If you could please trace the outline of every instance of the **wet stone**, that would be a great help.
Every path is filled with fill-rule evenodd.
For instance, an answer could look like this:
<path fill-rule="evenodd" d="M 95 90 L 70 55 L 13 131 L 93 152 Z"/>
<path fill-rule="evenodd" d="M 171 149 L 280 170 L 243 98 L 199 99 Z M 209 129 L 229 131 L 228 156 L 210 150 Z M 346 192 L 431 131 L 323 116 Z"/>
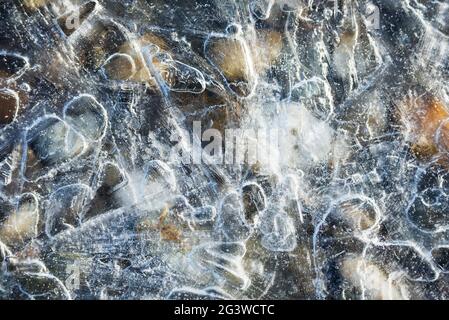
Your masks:
<path fill-rule="evenodd" d="M 7 89 L 0 89 L 0 125 L 4 125 L 9 124 L 14 121 L 16 117 L 19 110 L 20 104 L 19 97 L 17 93 L 11 90 Z"/>
<path fill-rule="evenodd" d="M 19 55 L 7 53 L 0 51 L 0 78 L 8 78 L 20 74 L 24 69 L 28 67 L 28 63 L 26 59 Z"/>
<path fill-rule="evenodd" d="M 71 161 L 75 159 L 83 153 L 86 148 L 85 139 L 62 120 L 56 117 L 50 116 L 41 119 L 27 130 L 25 140 L 28 146 L 28 151 L 24 160 L 28 162 L 25 175 L 30 178 L 35 178 L 40 175 L 43 175 L 49 171 L 40 171 L 41 166 L 49 168 L 58 166 Z"/>
<path fill-rule="evenodd" d="M 135 64 L 133 60 L 129 55 L 123 54 L 118 54 L 118 53 L 109 57 L 104 64 L 102 68 L 105 75 L 108 79 L 117 80 L 127 80 L 131 78 L 135 74 L 136 70 Z"/>
<path fill-rule="evenodd" d="M 95 141 L 100 140 L 103 136 L 107 127 L 108 116 L 106 111 L 102 105 L 92 96 L 88 95 L 81 95 L 68 102 L 64 109 L 64 120 L 88 139 Z"/>
<path fill-rule="evenodd" d="M 232 300 L 289 299 L 443 299 L 448 296 L 449 182 L 449 32 L 447 1 L 402 0 L 362 1 L 249 0 L 154 0 L 150 1 L 132 0 L 0 0 L 0 299 L 228 299 Z M 213 164 L 209 157 L 221 150 L 227 156 Z"/>
<path fill-rule="evenodd" d="M 445 272 L 449 272 L 449 248 L 447 247 L 437 247 L 432 250 L 432 256 L 439 268 Z"/>
<path fill-rule="evenodd" d="M 96 6 L 96 1 L 88 1 L 78 8 L 70 12 L 65 13 L 57 19 L 57 21 L 62 31 L 68 36 L 75 32 L 81 25 L 90 15 L 94 10 Z"/>

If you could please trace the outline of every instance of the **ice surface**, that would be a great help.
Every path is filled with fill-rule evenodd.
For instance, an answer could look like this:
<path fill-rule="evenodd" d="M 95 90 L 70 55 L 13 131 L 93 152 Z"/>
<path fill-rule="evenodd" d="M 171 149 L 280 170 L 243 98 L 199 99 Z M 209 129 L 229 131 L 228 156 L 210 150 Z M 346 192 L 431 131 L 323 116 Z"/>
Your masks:
<path fill-rule="evenodd" d="M 449 4 L 440 0 L 328 0 L 147 0 L 0 0 L 0 299 L 448 299 L 449 291 Z M 248 147 L 241 155 L 224 154 L 235 137 L 235 148 Z"/>

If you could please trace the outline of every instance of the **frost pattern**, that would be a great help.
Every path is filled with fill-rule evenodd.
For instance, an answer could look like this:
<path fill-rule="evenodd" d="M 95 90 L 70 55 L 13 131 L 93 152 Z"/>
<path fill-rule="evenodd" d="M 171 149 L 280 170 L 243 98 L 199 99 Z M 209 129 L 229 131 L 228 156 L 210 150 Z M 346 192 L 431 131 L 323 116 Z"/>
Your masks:
<path fill-rule="evenodd" d="M 449 165 L 449 6 L 445 1 L 397 0 L 246 0 L 152 0 L 4 0 L 0 4 L 0 299 L 447 299 L 449 292 Z M 201 121 L 203 128 L 223 132 L 228 128 L 282 128 L 282 149 L 263 163 L 218 164 L 214 163 L 183 164 L 173 160 L 181 154 L 188 155 L 197 142 L 190 137 L 195 121 Z"/>

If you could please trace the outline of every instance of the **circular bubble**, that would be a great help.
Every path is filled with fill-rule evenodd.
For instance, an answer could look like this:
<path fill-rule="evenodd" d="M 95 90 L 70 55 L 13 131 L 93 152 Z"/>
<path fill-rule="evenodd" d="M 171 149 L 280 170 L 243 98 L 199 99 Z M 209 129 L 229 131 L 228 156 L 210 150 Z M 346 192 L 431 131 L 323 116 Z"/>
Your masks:
<path fill-rule="evenodd" d="M 23 161 L 27 163 L 24 174 L 27 178 L 33 179 L 39 176 L 45 175 L 49 169 L 55 169 L 63 164 L 71 161 L 84 153 L 86 149 L 86 143 L 84 137 L 75 131 L 64 121 L 56 116 L 51 115 L 40 118 L 27 129 L 25 135 L 25 140 L 31 153 L 25 154 Z M 40 170 L 39 166 L 43 166 L 46 170 L 44 171 Z"/>
<path fill-rule="evenodd" d="M 20 105 L 20 101 L 19 96 L 15 91 L 8 89 L 0 89 L 0 125 L 6 125 L 12 123 L 16 119 L 19 109 Z"/>
<path fill-rule="evenodd" d="M 102 139 L 106 132 L 108 120 L 108 116 L 106 111 L 102 105 L 92 96 L 87 94 L 83 94 L 74 98 L 65 105 L 63 112 L 65 121 L 87 138 L 93 141 L 98 141 Z"/>

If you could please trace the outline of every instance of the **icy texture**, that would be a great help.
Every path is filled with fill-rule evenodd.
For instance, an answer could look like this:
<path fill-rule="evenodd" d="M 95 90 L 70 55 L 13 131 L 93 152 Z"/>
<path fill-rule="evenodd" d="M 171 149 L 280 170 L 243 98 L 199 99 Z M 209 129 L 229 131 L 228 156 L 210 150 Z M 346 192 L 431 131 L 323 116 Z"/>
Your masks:
<path fill-rule="evenodd" d="M 254 0 L 242 1 L 220 0 L 4 0 L 0 2 L 0 299 L 47 299 L 447 299 L 449 291 L 449 7 L 445 0 L 333 0 Z M 283 128 L 282 149 L 263 164 L 181 164 L 173 160 L 176 153 L 191 150 L 193 121 L 201 121 L 202 129 L 213 128 L 223 133 L 225 128 Z"/>

